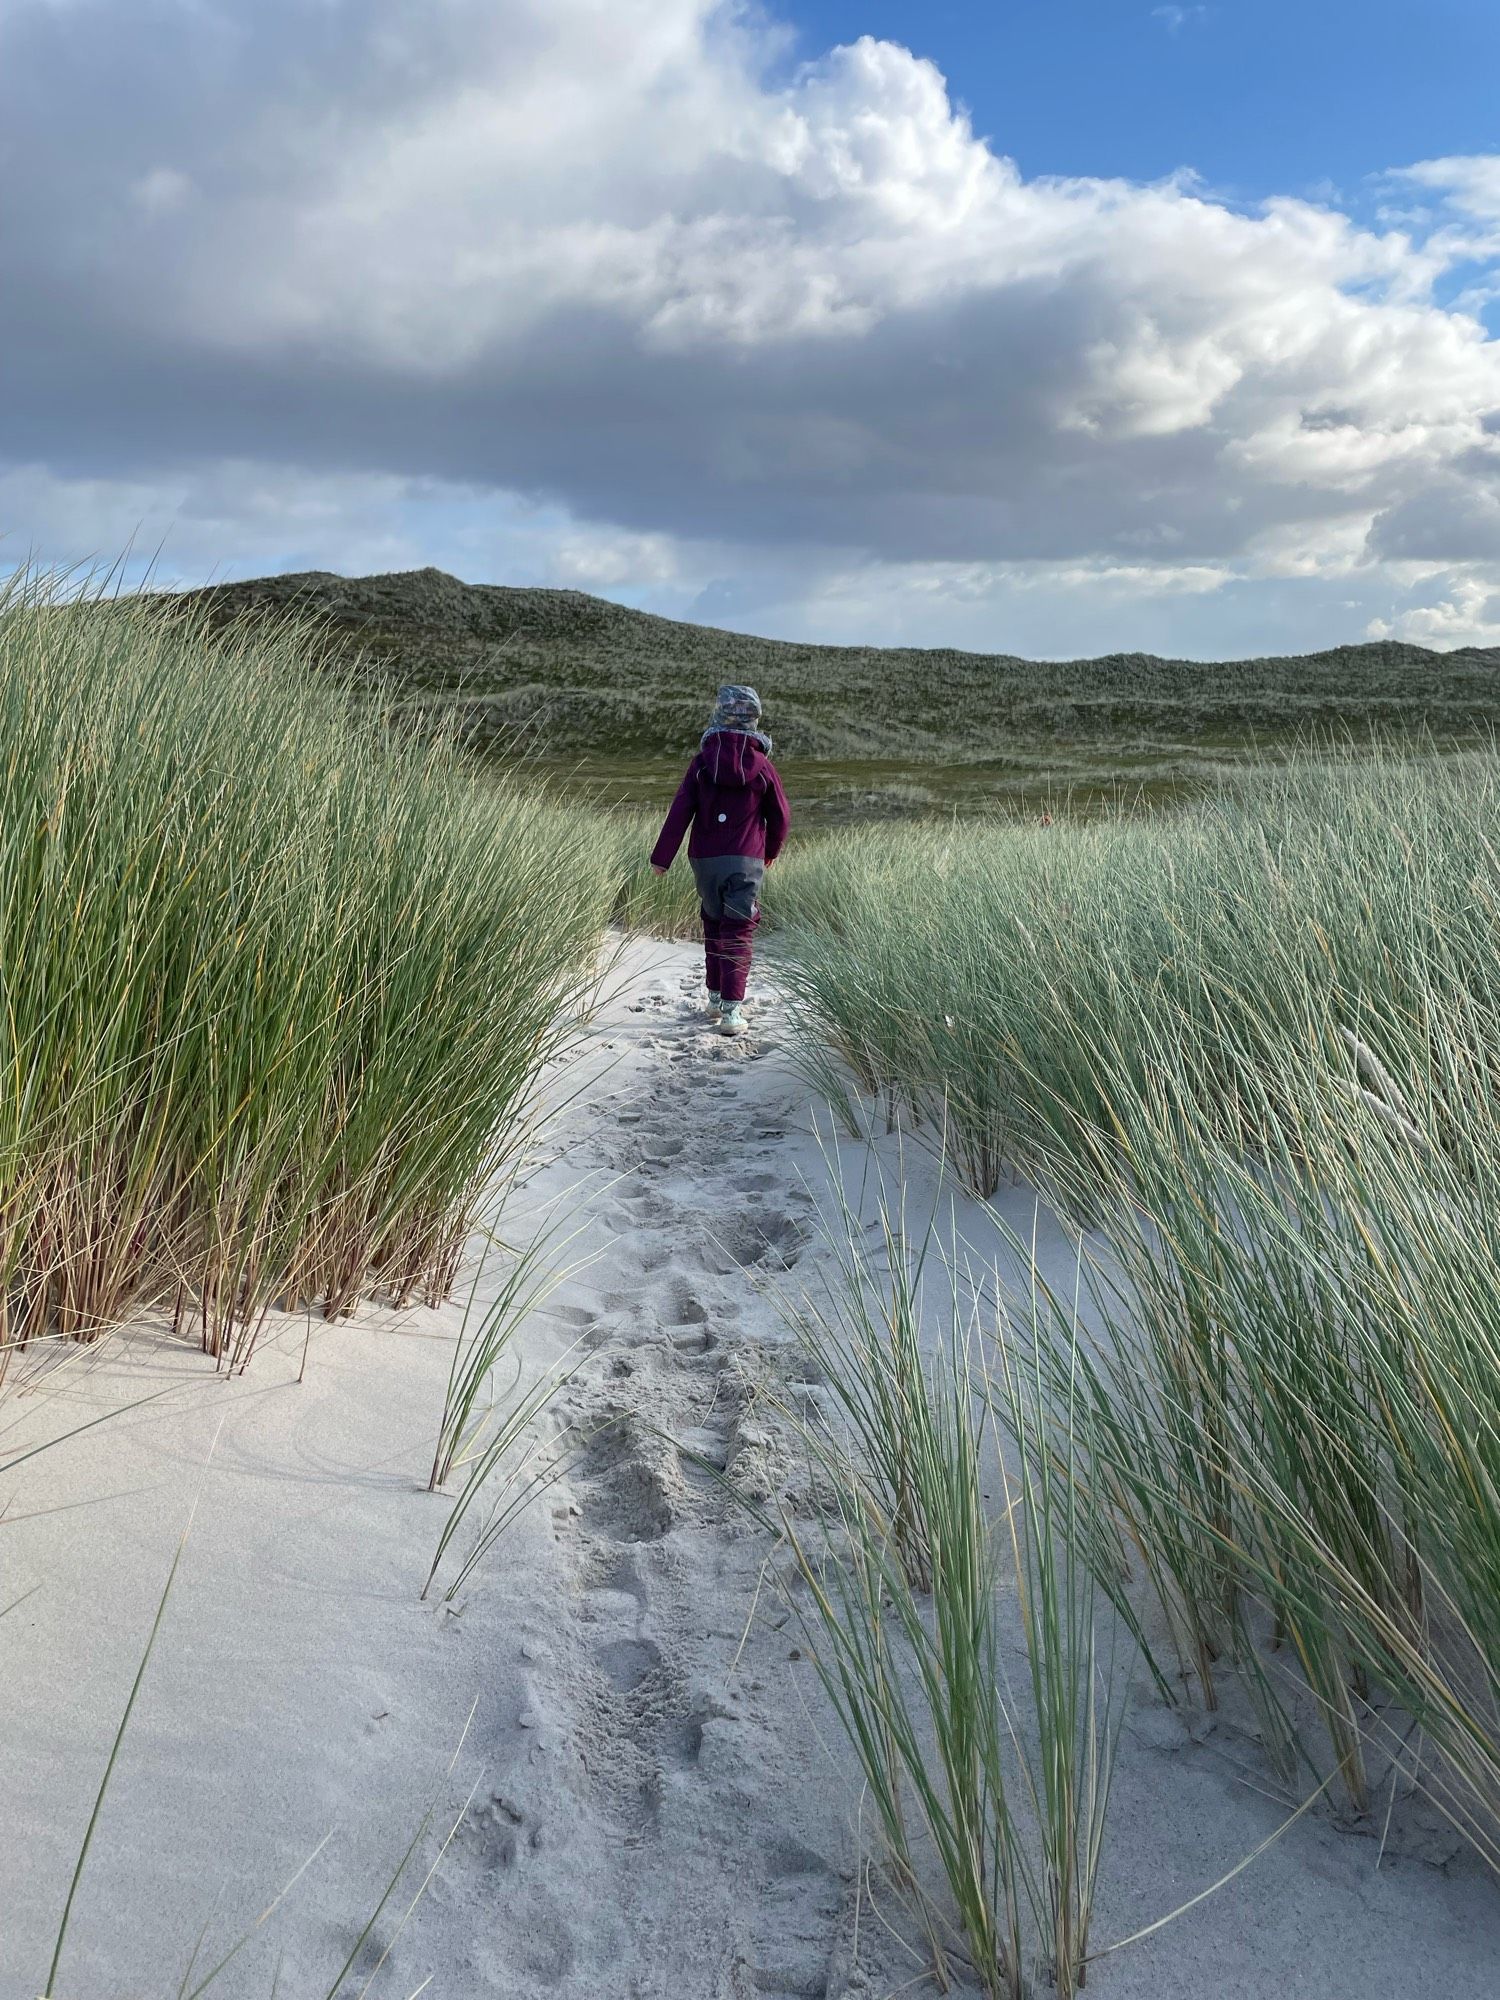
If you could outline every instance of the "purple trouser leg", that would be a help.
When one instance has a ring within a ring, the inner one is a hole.
[[[748,920],[727,917],[709,921],[717,933],[715,944],[711,947],[719,976],[718,990],[726,1003],[744,1000],[752,958],[754,932],[759,914]]]
[[[744,997],[751,962],[754,931],[760,915],[758,892],[766,864],[757,856],[694,857],[692,864],[699,892],[705,943],[706,986],[727,1001],[737,1002]]]
[[[724,974],[724,963],[720,947],[719,935],[721,924],[720,919],[704,916],[702,920],[705,944],[705,983],[709,992],[722,995]]]

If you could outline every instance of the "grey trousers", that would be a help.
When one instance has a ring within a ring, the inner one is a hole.
[[[731,856],[693,858],[690,863],[699,895],[702,914],[707,919],[751,922],[758,914],[759,892],[765,876],[765,862],[758,856]]]
[[[728,1002],[743,1000],[752,957],[754,931],[760,915],[758,895],[766,867],[760,857],[726,856],[692,859],[691,864],[700,899],[705,945],[705,985]]]

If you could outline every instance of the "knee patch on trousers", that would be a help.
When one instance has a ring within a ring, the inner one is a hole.
[[[753,879],[743,876],[733,876],[724,883],[722,891],[722,909],[726,918],[742,922],[752,922],[758,917],[757,884]]]

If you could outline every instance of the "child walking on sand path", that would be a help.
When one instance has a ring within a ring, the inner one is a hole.
[[[754,688],[730,683],[719,689],[714,714],[671,805],[651,858],[653,873],[666,874],[690,825],[688,854],[701,902],[709,1009],[726,1035],[740,1035],[746,1026],[742,1009],[760,912],[759,893],[765,872],[783,847],[791,819],[786,798],[771,757],[772,741],[758,726],[762,707]]]

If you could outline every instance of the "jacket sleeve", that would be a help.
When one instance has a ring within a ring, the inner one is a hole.
[[[696,780],[699,761],[695,758],[688,768],[669,809],[660,834],[650,857],[651,866],[666,868],[670,866],[693,819],[696,809]]]
[[[762,804],[762,814],[766,829],[766,844],[765,857],[768,863],[776,858],[784,845],[790,826],[790,810],[778,773],[768,759],[767,768],[768,783]]]

